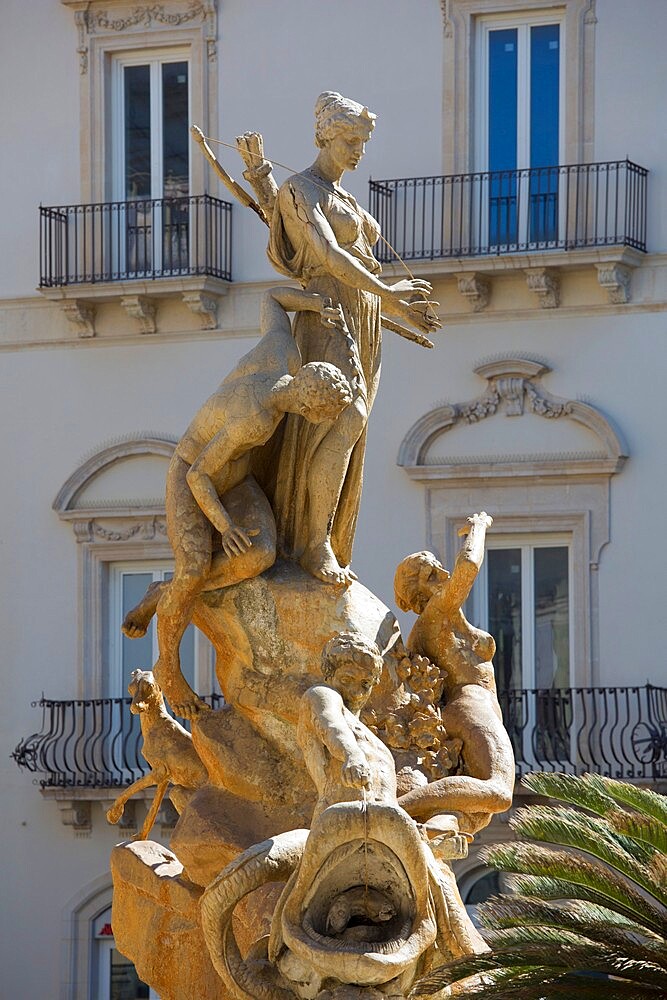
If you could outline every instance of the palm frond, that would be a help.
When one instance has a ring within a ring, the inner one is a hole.
[[[660,986],[667,993],[667,970],[649,959],[645,951],[640,949],[634,956],[599,941],[595,941],[559,927],[531,926],[517,926],[487,932],[486,937],[493,950],[492,955],[497,960],[516,952],[525,965],[528,958],[532,959],[531,964],[549,965],[566,969],[586,970],[616,976],[621,978]]]
[[[621,809],[615,809],[607,815],[607,821],[613,829],[627,837],[648,843],[657,851],[667,854],[667,826],[654,818],[637,813]]]
[[[411,999],[434,995],[454,984],[466,979],[464,997],[502,997],[508,991],[507,996],[524,997],[523,990],[532,986],[541,986],[543,997],[547,985],[557,981],[563,977],[562,970],[554,970],[548,967],[529,968],[525,967],[501,967],[484,970],[482,979],[469,980],[465,975],[452,981],[450,974],[452,966],[446,966],[432,972],[417,983],[410,995]],[[517,987],[523,991],[519,995],[516,991]]]
[[[584,887],[595,895],[583,897],[601,904],[608,905],[660,935],[667,936],[667,916],[624,878],[596,860],[585,859],[574,854],[525,843],[506,843],[487,848],[480,852],[480,857],[497,870],[529,875],[568,882]],[[582,896],[569,893],[563,898],[573,895],[578,899]]]
[[[518,834],[536,840],[585,851],[620,872],[667,905],[667,896],[646,871],[657,852],[649,845],[615,833],[605,821],[568,808],[544,806],[530,806],[522,809],[510,820],[510,826]]]
[[[667,969],[667,950],[662,942],[647,941],[644,930],[640,925],[604,907],[581,901],[571,901],[563,905],[555,905],[539,899],[524,898],[517,896],[494,896],[479,906],[478,915],[483,927],[493,930],[516,927],[537,926],[559,928],[570,931],[581,937],[610,946],[629,957],[639,960],[648,957],[657,964]],[[489,934],[489,943],[493,942],[493,936]]]
[[[667,826],[667,797],[645,788],[640,788],[631,784],[604,776],[591,774],[584,776],[587,783],[602,794],[606,794],[620,804],[628,806],[640,813],[649,816]]]
[[[612,901],[605,895],[582,883],[577,883],[564,879],[539,875],[519,874],[508,874],[505,880],[509,892],[545,900],[565,900],[586,902],[605,909],[612,903],[614,914],[621,919],[626,918],[628,923],[635,924],[641,928],[641,933],[662,941],[664,936],[660,929],[650,925],[644,920],[629,906],[625,907],[617,900]],[[665,921],[665,931],[667,931],[667,921]]]
[[[614,807],[614,799],[599,787],[588,781],[589,775],[579,776],[569,774],[547,773],[538,773],[534,772],[524,776],[521,781],[522,785],[535,794],[570,803],[579,807],[603,816]]]

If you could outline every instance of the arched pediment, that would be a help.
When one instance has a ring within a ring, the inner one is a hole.
[[[74,471],[60,489],[53,503],[53,509],[64,519],[81,518],[85,513],[99,515],[141,511],[146,513],[164,510],[164,484],[167,468],[177,441],[169,437],[153,434],[135,434],[115,441],[92,454]]]
[[[627,449],[621,437],[602,413],[587,403],[552,395],[541,384],[542,377],[552,369],[542,362],[525,358],[503,357],[479,365],[474,370],[486,383],[485,389],[474,399],[436,407],[416,422],[407,433],[400,447],[397,462],[412,478],[423,479],[525,475],[611,475],[621,468],[627,455]],[[477,430],[478,425],[491,418],[523,418],[523,424],[499,425]]]

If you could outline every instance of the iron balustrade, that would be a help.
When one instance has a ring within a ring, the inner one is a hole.
[[[40,207],[40,288],[192,275],[205,275],[231,281],[232,204],[208,195],[201,195],[53,207]]]
[[[140,717],[130,713],[131,697],[86,700],[52,700],[43,698],[32,706],[42,708],[42,723],[39,731],[21,740],[12,755],[18,766],[40,775],[38,782],[43,788],[60,787],[118,787],[131,783],[148,771],[148,766],[141,754],[142,740]],[[214,694],[203,699],[215,709],[225,704],[221,695]]]
[[[370,181],[370,211],[380,224],[384,237],[404,260],[453,258],[526,252],[616,246],[646,250],[647,170],[627,160],[460,174]],[[379,242],[378,260],[392,263],[397,259],[387,244]]]
[[[511,690],[498,696],[516,757],[517,778],[533,770],[576,773],[590,772],[631,780],[667,778],[667,688],[648,685],[639,687],[601,687]],[[41,730],[21,740],[12,755],[18,766],[41,776],[37,780],[42,787],[116,787],[132,782],[148,770],[141,753],[142,741],[139,718],[129,713],[130,698],[56,701],[43,698],[35,704],[43,709]],[[211,695],[205,700],[215,708],[224,705],[221,695]]]

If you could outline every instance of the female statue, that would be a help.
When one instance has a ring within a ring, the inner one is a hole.
[[[320,151],[312,166],[290,177],[278,190],[273,207],[268,255],[276,270],[342,307],[346,330],[326,331],[305,312],[295,318],[293,331],[304,362],[327,361],[339,367],[350,379],[354,397],[339,417],[314,429],[298,417],[288,417],[275,474],[275,485],[266,485],[274,503],[280,548],[285,556],[298,559],[306,570],[326,583],[345,584],[354,578],[349,566],[360,500],[367,419],[380,381],[381,310],[393,317],[405,319],[426,334],[441,325],[426,309],[431,284],[421,279],[406,279],[389,286],[379,278],[380,267],[371,250],[381,234],[377,223],[340,184],[345,171],[357,168],[377,117],[361,105],[334,92],[324,92],[316,103],[316,143]],[[268,162],[252,163],[248,134],[237,142],[249,168],[244,175],[258,191],[266,191]]]

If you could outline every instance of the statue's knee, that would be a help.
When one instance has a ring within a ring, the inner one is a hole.
[[[253,545],[249,551],[249,556],[251,564],[252,575],[259,575],[274,564],[277,554],[275,537],[271,537],[263,533],[253,541]]]

